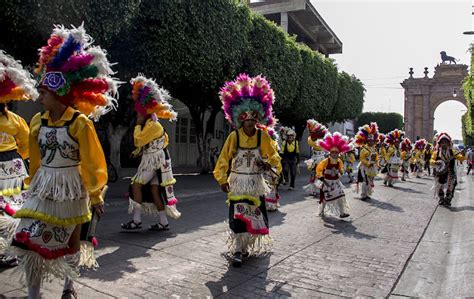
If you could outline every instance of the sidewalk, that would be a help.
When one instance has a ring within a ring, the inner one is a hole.
[[[456,194],[450,210],[443,207],[438,207],[415,253],[411,258],[392,295],[394,297],[400,296],[405,297],[448,298],[472,297],[474,293],[474,257],[473,253],[474,241],[473,231],[474,225],[474,176],[465,176],[457,188]]]

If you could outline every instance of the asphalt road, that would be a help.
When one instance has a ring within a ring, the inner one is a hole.
[[[131,219],[127,212],[127,201],[123,196],[127,188],[126,181],[113,184],[109,193],[106,215],[100,223],[98,257],[100,269],[84,272],[76,285],[80,298],[116,298],[243,297],[248,298],[267,297],[319,297],[362,296],[385,297],[396,294],[401,296],[444,297],[453,294],[474,295],[469,278],[473,275],[470,250],[474,238],[470,237],[473,207],[473,177],[465,177],[453,202],[453,210],[438,208],[431,189],[433,183],[431,178],[411,179],[392,188],[383,187],[381,180],[376,180],[376,189],[372,199],[366,202],[355,199],[351,187],[346,187],[346,195],[351,206],[351,216],[344,220],[328,217],[322,219],[317,216],[317,200],[307,195],[302,189],[307,180],[307,174],[303,172],[297,180],[297,187],[294,191],[282,190],[282,206],[280,210],[269,215],[274,246],[271,254],[265,257],[248,259],[240,269],[230,267],[224,256],[228,213],[224,195],[210,176],[179,176],[175,194],[181,199],[178,207],[183,216],[178,221],[170,220],[171,231],[158,233],[145,230],[138,232],[121,232],[120,223]],[[26,296],[26,290],[19,282],[18,275],[13,268],[0,273],[0,294],[8,298]],[[63,282],[56,280],[43,286],[44,298],[60,298]],[[144,227],[155,222],[154,218],[144,217]]]

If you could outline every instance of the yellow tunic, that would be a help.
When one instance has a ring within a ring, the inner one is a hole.
[[[385,146],[381,146],[379,150],[379,156],[383,157],[385,159],[387,154],[387,150]]]
[[[311,137],[308,137],[308,145],[312,147],[314,150],[318,151],[322,151],[321,146],[320,148],[317,144],[317,141],[312,140]]]
[[[163,136],[164,130],[162,126],[158,121],[154,121],[153,119],[149,118],[143,127],[143,129],[141,125],[136,125],[134,129],[134,142],[136,147],[138,148],[142,147],[150,142]],[[168,145],[167,138],[165,137],[165,147]]]
[[[424,159],[422,159],[422,155],[424,154],[424,150],[416,150],[415,153],[415,161],[418,162],[424,161]]]
[[[372,149],[374,151],[371,151],[371,148],[367,145],[364,145],[361,150],[360,153],[360,162],[365,166],[368,168],[372,167],[374,164],[374,162],[378,161],[378,156],[376,153],[375,149]],[[372,153],[375,154],[375,157],[374,161],[371,162],[370,156]]]
[[[386,161],[389,162],[391,157],[393,156],[396,150],[396,147],[394,145],[390,145],[386,151],[385,158]]]
[[[401,157],[403,161],[407,161],[410,157],[409,156],[410,153],[406,151],[401,151]]]
[[[333,159],[329,157],[320,162],[318,165],[316,169],[317,178],[321,178],[324,177],[324,171],[326,168],[329,162],[329,159]],[[341,175],[343,172],[343,164],[342,160],[338,158],[337,160],[338,164],[338,169]]]
[[[430,162],[431,165],[435,165],[436,164],[436,160],[438,155],[438,152],[433,150]],[[454,158],[459,161],[463,161],[467,158],[465,156],[459,153],[454,153]],[[447,158],[446,160],[441,154],[440,158],[446,162],[448,162]]]
[[[79,154],[81,163],[80,168],[80,173],[85,187],[89,194],[92,205],[102,203],[104,199],[102,198],[101,193],[107,182],[107,168],[104,154],[93,124],[83,113],[69,126],[69,133],[79,144]],[[76,110],[70,107],[68,107],[63,114],[60,119],[54,122],[50,119],[48,110],[42,117],[40,113],[35,115],[31,121],[30,128],[29,144],[30,162],[30,179],[34,176],[41,164],[41,156],[38,141],[38,135],[41,124],[41,119],[48,119],[48,126],[57,127],[64,126],[67,121],[71,120]]]
[[[237,151],[237,142],[236,133],[234,130],[228,137],[222,149],[213,172],[214,177],[220,185],[227,183],[227,175],[229,168],[229,162],[233,158]],[[264,159],[275,169],[278,175],[281,171],[282,167],[280,161],[281,159],[276,149],[273,141],[269,135],[262,130],[261,137],[260,151],[263,159]],[[249,136],[243,132],[243,128],[238,129],[240,148],[255,148],[258,142],[257,133],[252,136]]]
[[[7,110],[5,115],[0,113],[0,152],[4,152],[8,151],[15,150],[20,154],[23,159],[27,159],[29,157],[28,144],[28,140],[29,130],[28,126],[26,122],[23,118],[16,114],[12,112]]]

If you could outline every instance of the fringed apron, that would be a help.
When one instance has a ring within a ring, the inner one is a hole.
[[[269,229],[267,213],[264,199],[264,195],[271,191],[264,178],[263,171],[259,165],[263,160],[260,152],[261,136],[261,131],[257,129],[257,147],[253,148],[241,148],[238,131],[236,131],[237,145],[237,150],[232,160],[230,174],[228,179],[230,190],[228,195],[229,211],[229,224],[231,231],[227,244],[229,252],[233,253],[237,251],[249,252],[250,254],[257,255],[268,252],[271,246],[272,241],[269,235]]]
[[[141,162],[138,168],[136,175],[132,178],[132,182],[144,184],[143,175],[144,172],[155,171],[160,185],[159,189],[161,196],[165,203],[165,208],[167,215],[175,219],[180,218],[181,214],[176,207],[178,200],[174,194],[174,189],[173,185],[177,182],[173,175],[171,159],[168,149],[164,148],[165,140],[165,136],[163,133],[163,136],[154,140],[143,147]],[[149,183],[145,184],[142,189],[142,212],[145,214],[158,216],[158,211],[152,197]],[[134,201],[133,200],[133,194],[130,184],[129,191],[129,213],[132,213],[135,206],[140,204]]]
[[[321,188],[320,197],[320,204],[325,204],[325,208],[331,213],[335,215],[339,216],[348,212],[349,208],[345,195],[342,184],[340,180],[339,164],[337,160],[336,163],[331,163],[331,159],[327,157],[328,161],[327,166],[323,173],[324,177],[324,182],[320,183]]]
[[[362,183],[362,197],[369,196],[373,193],[374,184],[374,180],[378,173],[377,164],[377,155],[375,149],[371,147],[364,148],[370,152],[368,157],[369,163],[373,164],[371,167],[367,167],[367,166],[360,162],[358,166],[358,183]],[[358,189],[358,184],[356,188]]]
[[[46,119],[42,119],[42,124],[39,130],[38,141],[41,154],[41,165],[33,178],[30,186],[29,197],[21,209],[15,214],[15,218],[21,218],[13,242],[17,252],[21,259],[20,265],[25,268],[27,275],[26,279],[29,285],[34,285],[53,276],[60,278],[68,276],[73,278],[77,276],[77,268],[80,254],[75,252],[68,244],[71,236],[76,226],[90,221],[91,217],[88,194],[84,186],[80,173],[79,143],[69,134],[68,128],[74,121],[80,113],[76,112],[71,120],[61,127],[49,127]]]
[[[311,194],[317,194],[319,191],[319,189],[316,184],[317,184],[316,171],[317,166],[321,161],[325,159],[325,157],[326,153],[323,151],[319,151],[312,148],[312,154],[311,158],[305,161],[305,165],[306,164],[308,169],[311,173],[310,179],[310,183],[304,186],[303,185],[303,189]]]
[[[424,174],[423,173],[425,166],[425,158],[424,153],[421,153],[417,159],[416,160],[416,167],[417,177],[420,177]]]
[[[396,148],[394,152],[392,155],[389,159],[387,166],[387,171],[388,169],[387,176],[387,181],[391,183],[399,178],[399,172],[402,161],[400,151]]]
[[[18,221],[12,217],[16,211],[20,209],[24,203],[27,196],[27,187],[24,183],[24,179],[28,176],[28,172],[27,167],[22,158],[15,149],[10,151],[0,152],[0,254],[4,254],[6,249],[12,238],[18,225]],[[0,136],[0,144],[4,139],[4,132]]]
[[[265,179],[267,183],[271,189],[270,193],[266,194],[265,197],[265,202],[267,211],[276,211],[280,206],[280,196],[278,190],[279,185],[280,181],[280,176],[277,176],[275,172],[273,171],[266,171],[264,175]]]

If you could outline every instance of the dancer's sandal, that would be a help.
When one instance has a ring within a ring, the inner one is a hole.
[[[137,223],[133,221],[135,220],[132,220],[127,223],[123,224],[123,222],[121,225],[122,229],[129,230],[133,230],[140,229],[142,228],[142,224],[141,222]]]
[[[149,230],[152,231],[157,231],[159,232],[164,231],[168,231],[170,229],[169,224],[165,225],[164,225],[160,223],[156,223],[158,224],[150,225]]]

